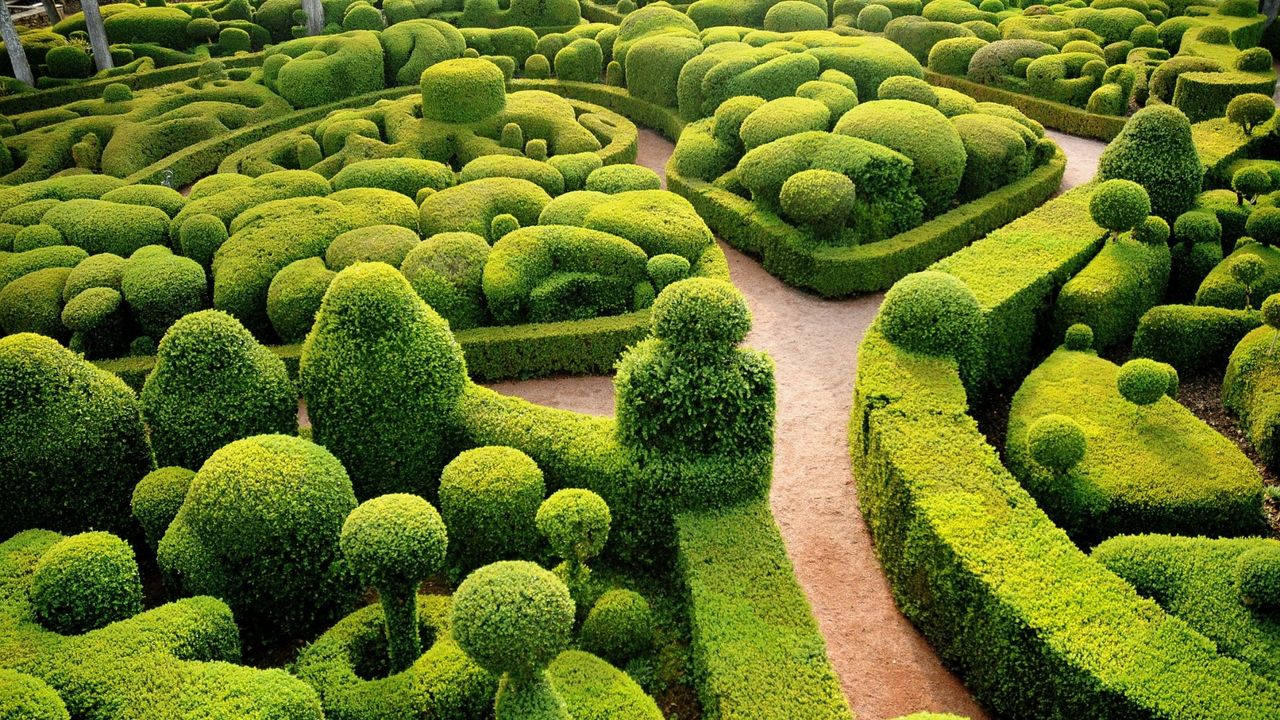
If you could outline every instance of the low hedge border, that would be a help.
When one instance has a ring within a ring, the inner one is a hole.
[[[731,245],[746,253],[762,257],[764,269],[788,283],[830,297],[885,290],[902,277],[953,253],[987,233],[1010,222],[1040,205],[1058,189],[1067,161],[1060,149],[1052,160],[1017,181],[896,236],[865,245],[849,247],[814,246],[806,236],[773,213],[760,210],[753,202],[706,182],[680,175],[672,161],[667,164],[668,188],[689,199],[714,232]]]
[[[1127,121],[1127,117],[1096,114],[1069,105],[985,85],[957,76],[948,75],[924,68],[924,78],[931,84],[960,91],[979,101],[1002,103],[1017,108],[1028,117],[1041,123],[1047,127],[1078,136],[1108,141],[1114,138]]]
[[[1230,187],[1232,177],[1229,169],[1234,162],[1254,155],[1267,156],[1258,152],[1276,144],[1274,139],[1280,119],[1280,113],[1254,129],[1251,135],[1246,136],[1240,126],[1224,118],[1216,118],[1192,124],[1193,139],[1201,161],[1206,170],[1205,183],[1207,187],[1219,186]]]

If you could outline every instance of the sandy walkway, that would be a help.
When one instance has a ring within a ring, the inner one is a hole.
[[[747,345],[768,351],[777,365],[778,401],[776,454],[771,504],[792,560],[827,642],[830,658],[859,720],[882,720],[922,710],[954,712],[977,720],[986,717],[955,676],[944,668],[926,641],[896,608],[858,507],[845,438],[856,368],[856,348],[882,300],[881,294],[840,301],[825,301],[789,287],[767,274],[757,262],[724,245],[734,283],[745,293],[755,319]],[[611,377],[575,377],[496,383],[493,388],[551,406],[604,415],[614,412]],[[1102,143],[1052,134],[1070,157],[1065,185],[1075,185],[1091,178]],[[672,144],[653,133],[642,130],[640,161],[661,173]]]

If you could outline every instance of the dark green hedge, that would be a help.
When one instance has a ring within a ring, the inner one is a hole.
[[[1261,314],[1256,311],[1234,310],[1208,306],[1180,305],[1162,305],[1151,308],[1142,316],[1133,339],[1133,356],[1153,359],[1171,364],[1185,377],[1218,370],[1224,367],[1234,347],[1247,333],[1261,325]]]
[[[944,74],[925,68],[925,79],[932,84],[960,91],[980,101],[1000,103],[1014,107],[1021,111],[1028,117],[1048,127],[1074,135],[1109,141],[1116,136],[1127,121],[1126,117],[1095,114],[1073,106],[974,82],[964,78]]]

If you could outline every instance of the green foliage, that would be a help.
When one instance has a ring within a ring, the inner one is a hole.
[[[446,123],[465,123],[481,121],[500,112],[506,105],[505,77],[496,65],[482,59],[461,58],[440,62],[429,67],[422,75],[420,83],[423,100],[424,117]]]
[[[1136,405],[1143,406],[1150,405],[1166,395],[1169,387],[1169,374],[1165,365],[1149,359],[1140,358],[1126,362],[1120,369],[1116,376],[1117,389],[1123,398]]]
[[[1094,348],[1106,351],[1129,340],[1146,311],[1160,302],[1164,295],[1171,273],[1171,253],[1165,240],[1152,244],[1129,238],[1123,238],[1106,244],[1084,268],[1062,286],[1053,309],[1053,322],[1055,328],[1066,328],[1075,323],[1087,324],[1094,332]],[[1091,215],[1096,204],[1091,201]],[[1116,221],[1114,214],[1110,221]]]
[[[58,230],[66,240],[66,244],[82,247],[91,254],[107,252],[125,256],[146,245],[166,244],[169,217],[162,209],[143,205],[125,204],[89,199],[74,199],[59,204],[44,214],[41,222]]]
[[[182,253],[198,262],[204,267],[209,267],[216,252],[228,238],[227,228],[219,218],[210,214],[202,213],[189,216],[182,221],[178,244]]]
[[[351,188],[372,187],[395,191],[414,199],[422,189],[442,190],[453,185],[455,181],[453,171],[447,166],[437,161],[412,158],[377,158],[345,164],[329,181],[335,191]]]
[[[131,508],[133,516],[143,528],[148,545],[155,550],[168,527],[176,516],[184,501],[195,472],[185,468],[170,466],[157,469],[144,476],[134,488],[131,499]]]
[[[4,720],[71,720],[61,697],[46,683],[35,677],[4,668],[0,670],[0,717]]]
[[[965,284],[953,276],[942,272],[927,271],[909,275],[898,282],[887,292],[877,321],[879,329],[890,341],[910,351],[930,355],[956,358],[967,383],[974,382],[982,373],[982,344],[986,329],[982,311],[976,298]]]
[[[1269,247],[1280,246],[1280,208],[1274,207],[1264,207],[1253,210],[1245,224],[1245,233],[1259,242],[1263,245]]]
[[[938,107],[938,95],[931,86],[923,80],[910,76],[901,75],[891,77],[882,82],[878,90],[877,97],[881,100],[907,100],[934,107]]]
[[[640,594],[629,590],[615,589],[604,593],[591,609],[582,627],[580,642],[584,649],[620,665],[649,649],[653,642],[654,624],[652,612],[648,603]]]
[[[336,273],[326,267],[324,259],[317,257],[292,262],[274,276],[270,284],[267,297],[267,313],[273,328],[282,341],[288,343],[298,343],[304,340],[312,326],[325,294]]]
[[[1027,430],[1027,454],[1038,464],[1056,475],[1061,475],[1067,472],[1085,456],[1087,442],[1083,431],[1076,421],[1064,415],[1048,414],[1036,419]]]
[[[516,217],[522,228],[538,224],[538,217],[551,198],[542,188],[527,180],[515,178],[484,178],[446,189],[428,196],[420,206],[420,231],[422,236],[429,237],[440,233],[462,231],[479,235],[491,242],[497,241],[490,236],[492,219],[499,214],[508,213]]]
[[[873,4],[864,7],[857,14],[857,28],[870,32],[882,32],[889,21],[893,19],[892,11],[883,5]]]
[[[655,172],[643,166],[626,164],[628,165],[610,165],[595,169],[587,176],[584,187],[588,191],[602,192],[608,194],[616,194],[629,191],[648,190],[657,190],[661,188],[661,180]]]
[[[467,378],[462,352],[441,317],[424,304],[398,270],[377,262],[349,266],[333,279],[302,352],[299,380],[312,422],[314,438],[341,459],[353,478],[358,497],[367,498],[390,492],[410,492],[434,499],[436,476],[454,452],[453,427],[455,405]]]
[[[1246,135],[1251,135],[1255,127],[1269,121],[1276,113],[1276,106],[1269,96],[1258,93],[1249,93],[1235,96],[1228,104],[1226,110],[1227,120],[1240,126]]]
[[[815,169],[802,171],[793,175],[784,182],[779,197],[779,202],[784,213],[795,222],[808,226],[817,238],[829,241],[838,241],[846,220],[854,209],[856,198],[854,183],[846,175],[832,171]]]
[[[928,67],[933,71],[950,75],[963,76],[967,75],[970,63],[974,55],[982,48],[987,45],[988,41],[975,37],[957,37],[940,40],[930,49],[928,57]],[[869,5],[868,8],[880,7],[876,5]]]
[[[1258,312],[1191,305],[1161,305],[1153,308],[1143,315],[1134,337],[1134,356],[1150,358],[1171,364],[1183,374],[1192,375],[1223,367],[1233,349],[1242,337],[1262,323]]]
[[[68,334],[65,327],[61,322],[62,300],[62,288],[70,271],[65,268],[46,268],[27,274],[8,284],[0,292],[0,329],[9,334],[31,332],[65,340]]]
[[[1256,204],[1258,195],[1267,193],[1271,188],[1272,180],[1270,175],[1265,169],[1254,166],[1248,166],[1236,171],[1231,177],[1231,188],[1236,194],[1240,204],[1247,200],[1252,204]],[[1246,229],[1249,234],[1254,234]]]
[[[554,59],[555,74],[558,80],[599,83],[604,69],[604,54],[599,42],[590,38],[579,38],[574,40],[555,54]]]
[[[452,610],[452,628],[458,643],[473,660],[495,674],[508,674],[520,682],[533,680],[544,673],[547,665],[568,646],[574,619],[574,605],[568,591],[556,576],[528,561],[504,561],[485,566],[470,574],[455,591]]]
[[[207,306],[206,277],[204,269],[192,259],[167,253],[154,253],[149,255],[131,257],[125,265],[121,275],[121,291],[143,333],[154,338],[162,337],[172,324],[180,318]]]
[[[1076,323],[1069,326],[1064,335],[1064,344],[1067,349],[1077,351],[1084,351],[1092,349],[1094,344],[1094,334],[1091,328],[1086,324]]]
[[[269,433],[293,434],[297,426],[297,393],[281,360],[258,342],[235,318],[214,309],[183,316],[169,329],[159,343],[155,367],[141,391],[142,412],[149,428],[151,443],[159,465],[199,468],[216,450],[237,439]]]
[[[647,263],[647,273],[655,292],[659,293],[667,286],[689,276],[691,269],[690,261],[681,256],[669,253],[652,255]]]
[[[397,267],[401,264],[409,251],[419,243],[420,239],[415,231],[396,225],[372,225],[348,231],[337,236],[329,245],[325,253],[325,262],[329,269],[338,272],[358,262],[381,262]]]
[[[483,325],[487,317],[482,288],[482,273],[491,248],[482,236],[464,232],[434,234],[418,245],[405,256],[400,269],[420,297],[447,320],[455,331]]]
[[[538,543],[537,512],[546,492],[543,474],[536,463],[519,449],[495,446],[477,448],[463,452],[446,465],[440,477],[440,508],[452,540],[452,563],[464,572],[497,560],[524,559],[533,556]]]
[[[1113,239],[1133,229],[1151,213],[1151,203],[1147,191],[1138,183],[1122,179],[1112,179],[1100,183],[1094,191],[1090,200],[1090,215],[1096,224],[1111,231]]]
[[[1280,609],[1280,547],[1272,542],[1240,555],[1237,567],[1237,582],[1242,602],[1247,606],[1265,612],[1269,612]]]
[[[1031,132],[1013,120],[988,114],[966,113],[951,118],[951,122],[957,131],[964,146],[967,158],[960,186],[959,199],[970,200],[984,196],[1025,176],[1035,163],[1033,137]]]
[[[314,107],[384,88],[383,50],[376,33],[364,29],[341,34],[299,38],[275,45],[264,52],[263,83],[298,108]]]
[[[1243,336],[1231,352],[1222,387],[1224,405],[1239,417],[1241,427],[1260,457],[1271,467],[1280,466],[1280,407],[1275,398],[1275,390],[1280,379],[1280,366],[1273,352],[1275,329],[1268,325],[1254,329]],[[1274,314],[1277,304],[1269,297],[1263,304],[1265,320],[1268,308]]]
[[[133,551],[127,542],[107,532],[88,532],[62,539],[42,554],[35,567],[31,582],[31,602],[37,620],[50,630],[69,635],[84,633],[130,617],[142,611],[142,585]]]
[[[1174,218],[1191,208],[1199,191],[1204,172],[1191,137],[1190,125],[1183,113],[1175,108],[1163,105],[1150,105],[1136,112],[1102,154],[1099,163],[1100,180],[1125,179],[1141,184],[1150,196],[1151,212],[1166,219]]]

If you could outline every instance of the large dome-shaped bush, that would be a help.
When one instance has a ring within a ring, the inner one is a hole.
[[[529,456],[517,449],[506,447],[481,447],[461,453],[444,468],[440,480],[440,508],[452,540],[452,555],[464,571],[497,560],[531,557],[538,541],[536,517],[546,492],[543,473]]]
[[[1116,138],[1107,146],[1100,158],[1098,176],[1101,180],[1124,179],[1133,181],[1143,186],[1149,194],[1153,213],[1171,221],[1191,208],[1200,191],[1204,170],[1192,139],[1190,123],[1185,115],[1175,107],[1161,104],[1144,107],[1130,118]]]
[[[46,551],[36,564],[31,584],[31,601],[36,617],[45,627],[63,634],[79,634],[131,617],[143,610],[142,584],[133,550],[127,542],[109,533],[99,531],[80,534],[61,540]]]
[[[962,374],[978,370],[973,364],[981,362],[981,341],[985,332],[985,320],[977,300],[970,289],[959,279],[949,274],[937,271],[927,271],[905,276],[886,293],[878,320],[879,329],[892,342],[909,350],[925,354],[955,357],[960,362]]]
[[[429,119],[452,123],[466,123],[479,121],[494,115],[504,108],[506,101],[505,78],[501,69],[487,60],[476,58],[459,58],[443,61],[429,67],[423,72],[420,83],[423,102],[423,116]]]

